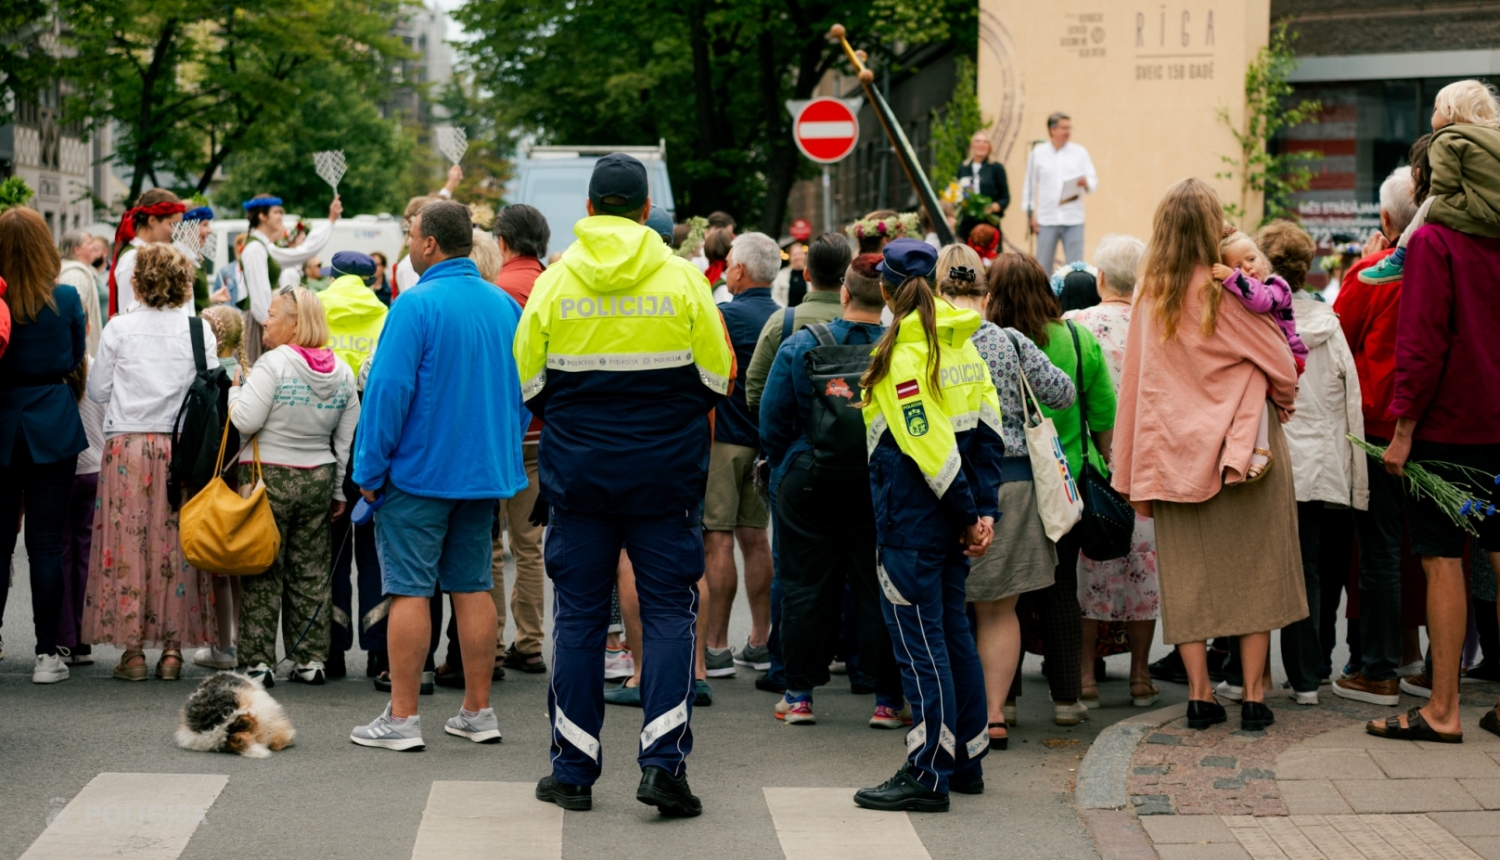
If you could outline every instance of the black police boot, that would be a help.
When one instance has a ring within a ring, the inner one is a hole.
[[[979,795],[984,793],[984,780],[981,772],[971,777],[961,776],[957,773],[953,774],[949,779],[950,792],[968,795]]]
[[[344,651],[331,650],[325,663],[325,673],[327,678],[332,679],[340,679],[347,677],[347,670]]]
[[[557,781],[554,776],[549,775],[542,778],[537,785],[535,795],[538,800],[553,803],[566,810],[579,811],[587,811],[592,809],[592,786],[580,786],[570,785]]]
[[[686,777],[674,777],[662,768],[654,765],[645,767],[637,794],[637,800],[648,805],[656,806],[660,814],[671,817],[695,817],[702,813],[702,802],[691,793]]]
[[[854,803],[863,808],[886,811],[949,812],[949,796],[925,789],[910,772],[910,764],[905,764],[892,778],[878,787],[861,789],[854,794]]]

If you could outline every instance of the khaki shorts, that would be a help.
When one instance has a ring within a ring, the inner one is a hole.
[[[768,528],[769,512],[754,479],[754,467],[759,451],[749,447],[716,441],[712,443],[702,528],[711,531],[732,531],[737,527]]]

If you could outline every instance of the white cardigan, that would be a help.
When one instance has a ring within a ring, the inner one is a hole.
[[[87,396],[96,403],[108,403],[103,423],[106,438],[128,433],[169,433],[174,431],[174,422],[185,395],[196,374],[188,317],[178,308],[154,308],[138,305],[133,310],[115,316],[102,331],[97,362],[88,373]],[[218,367],[217,343],[210,326],[203,325],[206,367]]]
[[[1368,456],[1345,438],[1347,433],[1363,439],[1364,433],[1359,381],[1351,352],[1332,307],[1301,292],[1294,294],[1293,309],[1299,334],[1309,349],[1304,375],[1300,378],[1294,416],[1283,427],[1290,454],[1296,498],[1299,502],[1319,501],[1362,510],[1368,509]]]

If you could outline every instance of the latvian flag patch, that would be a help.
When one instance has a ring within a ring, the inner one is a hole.
[[[914,379],[899,383],[894,387],[899,400],[918,395],[920,392],[918,381]]]

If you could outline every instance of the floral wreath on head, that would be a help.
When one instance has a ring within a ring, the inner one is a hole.
[[[856,221],[846,229],[846,233],[857,241],[868,237],[901,238],[920,238],[920,219],[916,213],[908,212],[899,214],[893,217],[864,219]]]
[[[701,216],[692,216],[685,222],[689,227],[689,231],[675,252],[677,256],[690,260],[695,256],[698,249],[704,242],[708,228],[708,219]]]
[[[1050,285],[1055,295],[1060,296],[1064,287],[1067,276],[1074,272],[1086,272],[1095,278],[1096,284],[1098,279],[1098,269],[1094,266],[1080,260],[1060,266],[1053,274],[1050,280]]]

